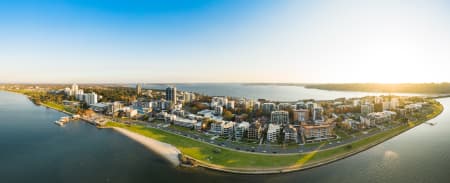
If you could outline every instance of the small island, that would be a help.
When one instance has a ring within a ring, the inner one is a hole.
[[[369,96],[361,98],[342,98],[324,101],[306,100],[283,102],[260,99],[256,100],[223,96],[208,96],[185,91],[177,91],[176,87],[171,86],[164,90],[144,90],[140,84],[135,88],[99,85],[85,85],[82,90],[75,84],[70,87],[59,85],[36,86],[32,85],[5,85],[0,89],[25,94],[36,104],[74,115],[78,115],[100,128],[113,128],[151,148],[158,145],[164,149],[159,154],[170,152],[171,156],[176,154],[182,166],[199,167],[226,172],[245,174],[268,174],[298,171],[324,165],[356,154],[398,135],[439,115],[443,110],[442,105],[431,97],[379,96]],[[154,141],[143,143],[146,137]],[[173,158],[168,161],[174,162]]]

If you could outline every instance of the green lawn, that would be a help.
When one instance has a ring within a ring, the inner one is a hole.
[[[177,147],[183,154],[204,162],[233,169],[246,168],[260,168],[258,169],[272,168],[299,167],[329,159],[340,157],[348,153],[363,149],[372,144],[383,141],[415,126],[424,121],[420,121],[409,125],[403,125],[391,130],[379,133],[375,135],[347,145],[332,149],[321,151],[316,151],[300,155],[271,155],[255,154],[243,152],[239,152],[214,146],[187,138],[169,133],[158,129],[148,128],[136,125],[128,126],[118,123],[110,122],[106,125],[110,126],[123,128],[163,142],[171,144]],[[442,106],[435,106],[435,110],[433,114],[427,115],[428,119],[437,116],[442,108]],[[221,149],[218,153],[217,149]],[[317,149],[320,150],[320,145]]]

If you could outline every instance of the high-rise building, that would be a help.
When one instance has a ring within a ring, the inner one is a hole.
[[[138,96],[142,94],[142,85],[141,84],[137,84],[136,87],[136,93]]]
[[[166,100],[172,102],[174,104],[176,104],[176,100],[177,96],[176,87],[171,87],[173,86],[166,88]]]
[[[272,113],[271,112],[275,110],[276,106],[274,103],[265,103],[262,105],[262,109],[263,113],[268,114]]]
[[[98,97],[96,93],[93,92],[91,93],[84,94],[84,100],[88,105],[92,105],[97,103]]]
[[[293,120],[296,122],[304,122],[309,121],[309,110],[305,109],[301,109],[297,110],[293,110]]]
[[[319,124],[324,122],[323,109],[322,107],[315,107],[313,110],[313,120],[315,124]]]
[[[76,95],[78,93],[78,89],[79,89],[78,85],[74,83],[72,86],[72,90],[71,88],[72,92],[72,95]]]
[[[289,123],[289,113],[286,111],[274,111],[272,112],[271,113],[271,123],[285,125]]]
[[[369,104],[365,104],[361,105],[361,114],[366,115],[370,114],[368,113],[373,113],[374,111],[374,104],[368,103]]]

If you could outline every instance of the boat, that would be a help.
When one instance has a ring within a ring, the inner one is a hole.
[[[60,126],[62,126],[66,123],[69,122],[70,118],[68,117],[61,117],[60,120],[54,122]]]

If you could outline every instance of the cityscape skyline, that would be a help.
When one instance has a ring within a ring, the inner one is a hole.
[[[444,1],[382,1],[340,1],[204,1],[186,2],[174,0],[166,2],[116,1],[101,2],[73,1],[22,1],[0,2],[0,16],[5,18],[0,20],[0,59],[3,63],[0,72],[0,83],[189,83],[252,83],[257,82],[280,83],[403,83],[450,82],[447,72],[450,46],[449,3]]]

